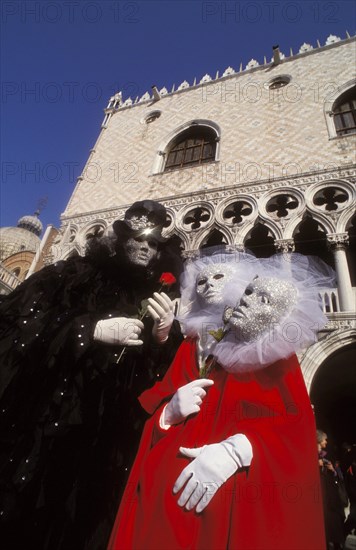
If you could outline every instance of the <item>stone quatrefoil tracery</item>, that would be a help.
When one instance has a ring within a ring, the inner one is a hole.
[[[341,205],[347,201],[349,197],[347,193],[343,189],[336,187],[328,187],[319,191],[314,195],[313,200],[314,205],[325,211],[334,211],[340,209]]]
[[[225,209],[223,213],[223,217],[225,221],[232,225],[239,224],[243,221],[243,219],[249,216],[252,212],[252,207],[248,202],[244,201],[237,201],[232,203]]]
[[[211,215],[209,211],[206,208],[198,207],[189,211],[185,216],[183,220],[183,224],[185,228],[193,230],[198,229],[203,226],[207,224],[210,219]]]
[[[266,208],[267,212],[279,218],[287,217],[291,212],[289,211],[295,210],[299,205],[299,204],[295,197],[287,194],[280,194],[270,199],[267,204]]]
[[[171,225],[173,220],[172,219],[170,215],[168,214],[167,213],[165,224],[164,222],[163,226],[166,230]]]
[[[98,238],[103,236],[105,230],[103,226],[97,225],[90,229],[86,235],[86,239],[89,240],[94,238]]]

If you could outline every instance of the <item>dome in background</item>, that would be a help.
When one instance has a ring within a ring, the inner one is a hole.
[[[40,237],[41,234],[43,229],[43,226],[41,222],[38,218],[39,214],[39,211],[36,211],[33,216],[28,215],[22,217],[18,220],[17,227],[19,227],[27,230],[30,231],[39,237]]]
[[[0,261],[4,260],[16,253],[23,251],[36,252],[39,246],[41,240],[40,237],[43,227],[41,222],[38,218],[39,212],[35,212],[33,216],[30,215],[21,217],[18,221],[17,227],[6,227],[0,228]]]

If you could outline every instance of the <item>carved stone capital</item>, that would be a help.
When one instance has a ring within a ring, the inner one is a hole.
[[[234,243],[236,244],[232,244],[226,245],[226,249],[225,247],[226,252],[230,253],[241,252],[245,252],[245,248],[243,243]]]
[[[183,250],[181,254],[183,258],[189,261],[189,260],[193,260],[199,257],[199,250]]]
[[[279,239],[275,240],[274,245],[278,253],[279,252],[286,253],[290,253],[295,251],[295,244],[294,239]]]
[[[333,250],[338,249],[345,249],[349,244],[349,237],[348,233],[330,233],[332,234],[327,234],[327,243],[329,247]]]

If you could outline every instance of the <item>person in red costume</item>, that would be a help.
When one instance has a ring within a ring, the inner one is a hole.
[[[220,550],[325,550],[325,541],[317,459],[315,455],[315,423],[304,381],[295,351],[316,339],[315,334],[326,322],[318,301],[317,288],[330,282],[331,273],[311,260],[297,255],[287,262],[284,255],[253,265],[259,276],[251,282],[237,306],[224,315],[225,324],[216,345],[198,343],[199,337],[188,336],[181,345],[171,366],[163,380],[140,396],[141,406],[153,416],[146,424],[139,450],[117,517],[109,544],[109,550],[174,550],[179,549]],[[200,272],[195,284],[198,302],[211,297],[208,277]],[[214,357],[209,378],[200,378],[201,367],[198,357],[205,357],[204,362],[209,361],[209,355]],[[236,273],[247,273],[240,262],[236,267]],[[211,307],[211,318],[216,320],[216,311],[221,308]],[[207,287],[208,291],[198,292],[201,283]]]

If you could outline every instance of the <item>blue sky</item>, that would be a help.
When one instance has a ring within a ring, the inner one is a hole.
[[[20,216],[34,212],[39,203],[47,203],[40,216],[44,226],[50,223],[59,227],[60,218],[98,135],[108,99],[115,91],[122,90],[124,98],[142,96],[153,84],[170,89],[184,80],[191,82],[207,73],[213,76],[231,66],[236,70],[254,57],[262,64],[264,55],[270,60],[273,45],[279,44],[281,51],[288,54],[291,46],[295,54],[304,42],[317,46],[317,39],[323,45],[330,33],[345,38],[347,29],[351,36],[355,34],[355,4],[354,0],[322,1],[262,0],[220,1],[180,0],[140,1],[113,0],[13,1],[2,0],[1,7],[1,158],[0,226],[15,225]]]

